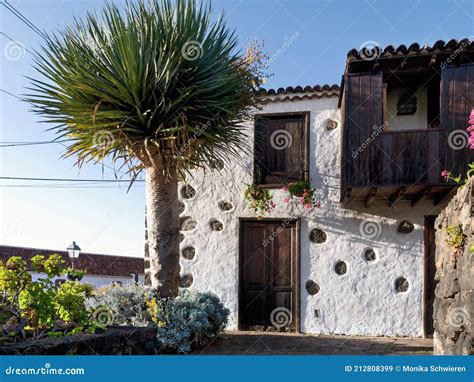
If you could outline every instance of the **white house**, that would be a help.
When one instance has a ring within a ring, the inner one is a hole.
[[[220,174],[196,171],[181,184],[179,192],[182,209],[181,286],[215,292],[231,312],[229,329],[285,327],[305,333],[402,336],[422,336],[432,334],[432,302],[434,287],[434,220],[454,189],[454,184],[445,182],[440,174],[445,167],[459,173],[470,154],[466,144],[455,146],[453,134],[465,128],[469,112],[474,102],[474,48],[472,42],[461,41],[439,42],[432,47],[409,46],[389,47],[376,52],[349,51],[342,85],[291,88],[261,91],[262,108],[246,126],[249,145],[255,149],[250,155],[242,154],[242,163],[225,163]],[[320,208],[304,208],[298,201],[284,202],[286,194],[281,188],[289,182],[307,179],[319,194]],[[276,207],[260,219],[256,218],[243,197],[246,185],[254,183],[271,191]],[[452,58],[457,49],[464,52]],[[255,140],[255,131],[263,138]]]
[[[78,257],[74,261],[75,268],[86,271],[82,281],[91,284],[96,288],[113,284],[124,284],[138,282],[143,284],[144,278],[144,263],[143,258],[119,256],[97,254],[81,252]],[[43,249],[23,247],[0,245],[0,260],[5,263],[10,257],[19,256],[29,264],[30,259],[37,255],[42,255],[46,258],[53,254],[59,254],[64,259],[66,266],[71,266],[71,260],[66,251],[62,251]],[[34,280],[45,275],[32,272],[32,276]],[[59,282],[67,277],[54,278]]]

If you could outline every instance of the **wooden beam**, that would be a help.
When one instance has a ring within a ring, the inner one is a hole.
[[[393,207],[404,195],[406,191],[406,187],[400,187],[397,191],[390,196],[389,201],[389,206]]]
[[[368,208],[372,205],[376,198],[377,193],[377,189],[376,187],[372,187],[367,194],[367,195],[365,199],[365,207]]]
[[[431,191],[431,187],[426,187],[414,195],[411,199],[411,206],[415,206],[416,205],[424,199],[425,199],[430,196]]]

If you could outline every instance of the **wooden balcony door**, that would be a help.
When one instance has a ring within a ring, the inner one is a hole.
[[[268,328],[275,328],[281,330],[299,331],[299,295],[298,291],[299,269],[299,244],[298,225],[296,221],[282,220],[263,221],[245,220],[241,222],[240,261],[239,325],[241,329],[264,330]]]

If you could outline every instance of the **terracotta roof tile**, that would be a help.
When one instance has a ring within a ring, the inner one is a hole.
[[[426,45],[421,46],[417,43],[413,43],[408,48],[406,45],[402,44],[397,47],[389,45],[384,48],[380,47],[374,47],[374,49],[378,49],[379,53],[378,58],[385,58],[399,56],[423,54],[441,53],[448,53],[462,47],[469,50],[474,49],[474,41],[466,38],[458,40],[452,39],[446,43],[442,40],[436,41],[432,46]],[[363,54],[361,57],[361,49],[351,49],[347,55],[349,61],[363,59]]]
[[[84,269],[90,275],[119,276],[130,276],[131,273],[138,274],[144,274],[144,258],[107,255],[81,252],[79,256],[75,261],[75,267],[79,269]],[[0,260],[4,262],[13,256],[19,256],[25,260],[28,264],[31,258],[36,255],[48,256],[52,254],[57,254],[61,255],[68,265],[72,264],[66,251],[61,251],[45,249],[12,246],[0,245]]]

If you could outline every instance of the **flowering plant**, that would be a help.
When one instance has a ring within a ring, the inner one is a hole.
[[[306,208],[320,207],[320,203],[317,198],[316,189],[311,187],[310,182],[306,181],[299,181],[288,184],[281,189],[287,193],[287,196],[282,200],[286,203],[296,198],[299,199],[300,203]]]
[[[269,190],[259,187],[253,184],[249,184],[244,193],[244,199],[248,202],[250,207],[258,217],[272,210],[276,205],[273,201],[273,197]]]

